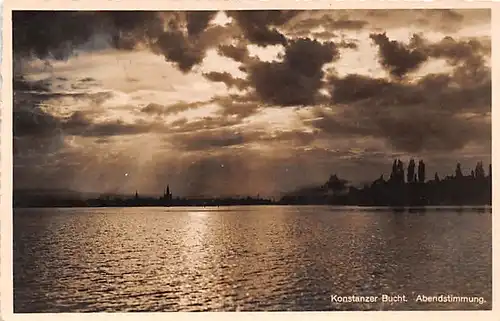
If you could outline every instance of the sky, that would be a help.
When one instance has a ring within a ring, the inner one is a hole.
[[[14,188],[61,188],[87,192],[161,194],[168,183],[176,196],[278,195],[296,188],[324,183],[332,173],[358,186],[389,174],[393,160],[399,157],[406,165],[410,158],[425,160],[429,180],[438,172],[441,177],[453,174],[456,163],[460,162],[465,173],[479,162],[491,164],[491,14],[489,9],[455,10],[415,9],[357,10],[165,12],[147,11],[13,12],[13,72]]]

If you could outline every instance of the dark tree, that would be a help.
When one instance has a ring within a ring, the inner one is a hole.
[[[385,179],[384,181],[383,173],[377,180],[373,181],[373,183],[371,185],[372,188],[376,186],[383,186],[385,183]]]
[[[392,170],[389,181],[399,183],[404,183],[405,180],[404,175],[404,171],[403,164],[400,159],[396,159],[393,163]]]
[[[411,159],[409,162],[408,168],[407,171],[407,182],[409,183],[414,182],[415,172],[415,163],[414,159]]]
[[[441,181],[440,180],[437,172],[435,172],[434,180],[437,182]]]
[[[424,183],[425,181],[425,165],[423,161],[421,160],[420,159],[418,166],[418,180],[420,183]]]
[[[482,162],[478,162],[475,169],[475,177],[478,178],[484,178],[485,176],[485,174]]]
[[[462,178],[463,176],[461,168],[461,164],[459,163],[457,163],[455,173],[455,177],[458,178]]]
[[[391,175],[390,176],[390,180],[395,180],[397,177],[397,160],[394,160],[392,167]]]
[[[404,183],[404,170],[402,161],[398,159],[397,168],[397,181],[401,183]]]
[[[326,184],[326,187],[331,190],[334,191],[343,191],[346,187],[347,181],[342,179],[339,179],[336,174],[335,175],[331,175],[329,179]]]

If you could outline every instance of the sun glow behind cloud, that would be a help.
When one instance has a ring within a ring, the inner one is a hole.
[[[201,69],[204,72],[209,72],[213,71],[220,72],[228,72],[233,76],[237,78],[245,78],[247,75],[238,68],[242,66],[242,64],[235,61],[229,58],[219,55],[215,49],[207,50],[206,56],[203,62]]]
[[[279,61],[280,59],[280,55],[284,53],[284,49],[282,45],[278,45],[263,47],[255,45],[248,45],[248,49],[251,57],[255,57],[259,58],[259,60],[267,62],[275,61]]]
[[[228,17],[226,13],[223,11],[219,11],[216,15],[212,21],[212,24],[223,26],[230,24],[233,20],[232,18]]]
[[[301,89],[315,88],[316,84],[300,73],[303,67],[314,68],[308,61],[297,59],[293,61],[291,68],[294,79],[279,77],[285,68],[279,65],[285,53],[285,44],[253,44],[241,35],[232,39],[223,39],[223,44],[245,45],[249,56],[240,61],[221,55],[218,44],[211,44],[212,38],[203,40],[207,48],[187,47],[182,54],[167,48],[154,52],[141,40],[135,49],[125,51],[111,48],[109,35],[96,35],[66,60],[33,59],[19,65],[19,73],[29,81],[49,81],[50,93],[44,93],[49,98],[40,103],[41,110],[61,121],[73,121],[72,125],[84,127],[88,125],[97,132],[112,133],[106,137],[79,137],[73,132],[63,132],[63,142],[73,155],[81,153],[81,162],[86,164],[83,173],[90,177],[83,189],[94,188],[99,177],[106,174],[99,166],[123,173],[111,175],[108,189],[120,187],[127,190],[136,186],[153,190],[157,185],[148,186],[147,179],[141,180],[137,177],[155,176],[156,163],[175,163],[171,158],[176,149],[187,159],[197,154],[196,162],[215,154],[220,158],[239,155],[246,160],[260,164],[254,153],[271,158],[315,158],[319,162],[340,164],[339,160],[360,160],[367,156],[373,164],[381,164],[397,154],[408,155],[414,152],[396,150],[405,142],[420,139],[410,135],[389,142],[386,137],[395,136],[387,129],[391,124],[408,128],[404,114],[407,109],[391,110],[402,96],[394,95],[395,104],[384,101],[377,116],[359,101],[352,101],[347,90],[345,101],[335,102],[332,93],[337,87],[329,83],[332,76],[342,78],[353,74],[371,79],[392,79],[389,71],[381,65],[379,48],[369,36],[376,29],[369,27],[351,27],[360,21],[362,14],[344,29],[339,28],[328,34],[333,29],[315,25],[299,36],[295,35],[289,39],[305,38],[316,35],[323,46],[327,41],[352,43],[351,47],[339,48],[339,59],[320,66],[324,73],[316,91],[320,97],[317,104],[281,103]],[[412,28],[397,26],[380,28],[390,40],[407,45],[414,34],[424,34],[427,41],[436,42],[448,35],[456,38],[483,37],[488,41],[491,32],[489,24],[482,23],[447,32],[440,29],[432,30],[417,23]],[[407,84],[414,83],[425,76],[434,73],[451,73],[454,69],[443,59],[430,59],[404,77]],[[187,71],[181,71],[168,55],[183,55],[187,49],[193,49],[186,58],[193,59],[203,50],[202,60]],[[228,34],[233,35],[236,19],[228,17],[226,13],[220,12],[208,24],[209,28],[223,27],[229,29]],[[270,82],[258,90],[256,82],[268,80],[273,75],[285,83],[290,80],[289,87],[267,92],[265,88],[278,85]],[[266,66],[266,62],[274,68],[264,69],[268,74],[261,78],[256,77],[254,66]],[[400,103],[409,109],[422,107],[410,100]],[[286,35],[292,35],[295,31],[287,26],[277,28]],[[386,126],[384,116],[399,118]],[[322,13],[311,13],[300,18],[321,17]],[[316,57],[313,49],[305,48],[307,53]],[[208,73],[214,73],[218,80],[209,79]],[[341,163],[345,168],[352,169],[352,164]],[[486,154],[467,147],[466,151]],[[130,178],[122,178],[124,172],[130,173]],[[259,30],[258,36],[266,35],[264,30]],[[370,117],[375,118],[381,123],[374,124]],[[354,122],[353,118],[359,119],[361,126]],[[362,92],[364,87],[354,88]],[[297,96],[299,100],[309,96]],[[187,169],[179,165],[178,169]]]

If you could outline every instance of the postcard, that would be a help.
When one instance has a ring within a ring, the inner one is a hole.
[[[451,2],[447,5],[401,2],[240,2],[50,2],[25,1],[5,2],[2,111],[2,317],[8,320],[34,318],[163,317],[174,318],[375,318],[386,319],[446,317],[492,319],[498,304],[494,291],[493,157],[492,92],[494,8],[488,4]]]

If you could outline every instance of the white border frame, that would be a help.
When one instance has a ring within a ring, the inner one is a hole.
[[[500,295],[498,295],[499,247],[493,245],[493,299],[491,311],[409,311],[401,312],[384,311],[352,312],[205,312],[199,313],[177,312],[139,313],[55,313],[13,314],[12,221],[12,140],[12,30],[11,19],[13,10],[167,10],[240,9],[384,9],[437,8],[491,8],[492,48],[492,88],[500,88],[499,74],[500,46],[500,38],[494,33],[500,33],[500,4],[489,1],[461,1],[457,0],[433,1],[426,0],[422,1],[410,0],[405,1],[391,0],[350,1],[334,0],[159,0],[37,0],[6,0],[3,5],[3,56],[1,69],[3,82],[2,87],[0,123],[1,136],[0,143],[0,238],[1,243],[0,260],[1,267],[0,274],[0,318],[7,320],[128,320],[138,318],[152,320],[171,318],[178,320],[230,320],[234,318],[249,320],[256,318],[263,320],[301,320],[305,318],[312,318],[316,320],[330,320],[335,317],[356,320],[399,320],[406,318],[437,320],[448,318],[455,320],[500,320]],[[493,170],[493,185],[492,244],[500,244],[499,226],[500,220],[495,218],[496,209],[500,203],[495,197],[497,191],[495,182],[500,178],[500,171]],[[494,144],[499,138],[500,128],[495,128],[497,113],[494,107],[498,99],[495,90],[492,90],[492,162],[494,169],[499,160]]]

